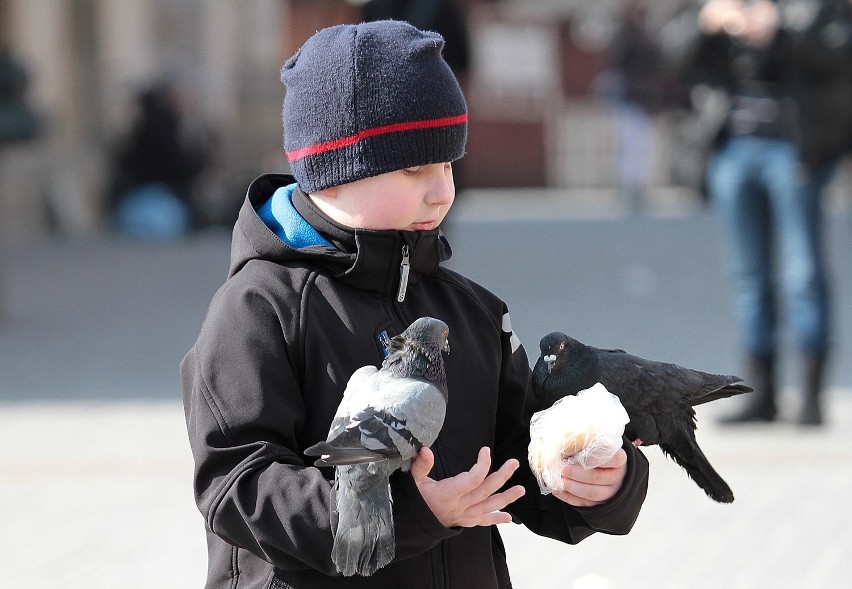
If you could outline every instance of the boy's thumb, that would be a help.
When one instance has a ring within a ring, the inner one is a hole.
[[[429,448],[423,447],[418,453],[411,465],[411,474],[416,484],[423,482],[428,476],[434,465],[434,455]]]

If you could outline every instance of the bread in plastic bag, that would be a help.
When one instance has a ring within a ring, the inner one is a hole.
[[[629,416],[617,397],[608,391],[603,384],[598,383],[590,388],[558,400],[549,408],[535,413],[531,419],[530,428],[529,463],[538,481],[542,494],[548,494],[554,490],[562,490],[561,466],[565,463],[578,463],[586,469],[592,469],[610,460],[621,447],[625,426],[629,421]]]

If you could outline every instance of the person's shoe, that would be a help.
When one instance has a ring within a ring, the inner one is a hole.
[[[801,406],[797,419],[797,424],[805,426],[821,426],[823,423],[822,411],[817,398],[809,398]]]
[[[774,421],[777,415],[777,409],[775,401],[775,391],[774,358],[770,357],[753,357],[749,359],[748,366],[749,381],[744,384],[752,387],[754,391],[745,396],[747,400],[745,407],[737,413],[722,417],[717,421],[723,425],[733,425],[755,423],[766,423]]]
[[[824,358],[813,356],[805,356],[803,363],[803,401],[797,419],[797,424],[807,426],[820,426],[823,422],[823,418],[820,400],[821,400],[823,380],[826,362]]]

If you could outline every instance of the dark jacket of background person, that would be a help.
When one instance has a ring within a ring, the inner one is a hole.
[[[692,157],[706,159],[724,132],[731,108],[730,95],[753,80],[770,82],[778,86],[786,103],[784,120],[789,136],[800,149],[802,162],[813,170],[837,159],[848,149],[852,130],[852,5],[846,0],[783,0],[778,3],[780,15],[779,31],[766,48],[757,49],[738,42],[725,35],[705,36],[698,30],[697,19],[701,4],[693,4],[668,23],[661,36],[664,53],[668,64],[693,86],[691,94],[692,116],[679,131],[682,144],[675,149],[674,157]],[[695,161],[692,183],[700,187],[704,162]]]
[[[404,20],[421,29],[435,31],[441,34],[446,42],[442,55],[458,77],[464,75],[469,67],[469,37],[463,9],[459,5],[458,0],[368,0],[361,9],[364,21],[371,21],[387,19]]]
[[[25,67],[19,62],[8,48],[2,47],[0,51],[0,148],[5,143],[17,142],[32,139],[36,136],[39,129],[39,120],[36,114],[26,101],[26,92],[29,80]]]
[[[674,75],[664,64],[657,36],[648,23],[648,0],[631,0],[623,3],[618,28],[606,53],[605,87],[600,89],[607,98],[619,102],[624,102],[636,105],[649,114],[655,114],[672,107],[680,102],[679,87]]]
[[[128,136],[119,146],[115,158],[112,197],[116,201],[133,188],[151,184],[160,184],[169,187],[179,199],[191,204],[192,185],[210,161],[209,145],[192,141],[184,135],[183,116],[179,103],[180,97],[176,88],[168,84],[157,84],[139,95],[138,102],[139,111]]]

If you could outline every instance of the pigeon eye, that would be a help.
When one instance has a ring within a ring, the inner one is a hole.
[[[559,348],[560,351],[565,349],[565,345],[564,341],[563,343],[560,343]]]

